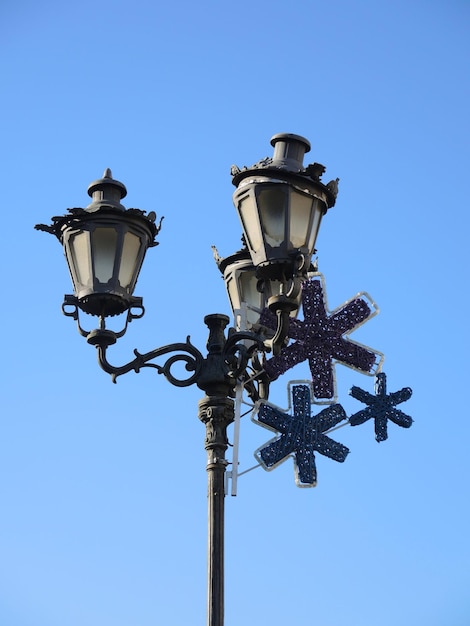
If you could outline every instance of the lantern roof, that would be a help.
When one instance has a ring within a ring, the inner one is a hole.
[[[67,227],[78,226],[87,220],[97,218],[105,215],[110,217],[114,216],[118,219],[125,219],[124,215],[130,219],[134,219],[149,229],[151,235],[149,247],[159,245],[155,239],[161,228],[162,217],[157,225],[155,211],[148,212],[135,208],[127,208],[119,201],[127,195],[127,190],[124,184],[117,180],[113,179],[111,170],[107,168],[104,172],[103,177],[92,182],[87,189],[92,201],[86,208],[69,208],[66,215],[52,217],[52,225],[40,224],[35,225],[35,229],[54,234],[62,243],[63,232]]]
[[[232,179],[234,186],[238,187],[249,182],[255,177],[263,177],[272,178],[295,184],[296,182],[310,188],[319,188],[325,193],[327,200],[327,207],[331,208],[335,205],[338,189],[339,177],[325,184],[320,180],[326,170],[325,166],[317,162],[304,166],[303,161],[304,155],[311,150],[310,142],[302,136],[290,133],[278,133],[271,138],[271,144],[274,148],[274,153],[272,157],[265,157],[250,167],[244,166],[240,168],[234,164],[231,169]]]

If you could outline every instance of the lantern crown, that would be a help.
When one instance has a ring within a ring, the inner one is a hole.
[[[284,168],[291,171],[300,171],[304,170],[303,163],[304,154],[310,151],[311,147],[310,142],[306,139],[298,135],[287,133],[281,133],[273,136],[270,143],[274,148],[274,153],[272,159],[272,166],[280,168]]]
[[[291,133],[278,133],[272,137],[270,142],[274,149],[273,157],[265,157],[250,167],[245,166],[241,168],[233,164],[231,171],[233,185],[239,188],[251,181],[255,177],[268,177],[273,178],[294,184],[296,182],[311,190],[324,194],[327,208],[334,207],[338,191],[338,178],[325,184],[320,180],[326,170],[325,166],[316,162],[307,165],[303,164],[304,155],[311,151],[311,144],[307,139],[299,135]]]
[[[124,211],[125,207],[119,201],[127,195],[127,190],[124,184],[119,181],[113,179],[111,169],[106,167],[102,178],[94,181],[88,186],[88,195],[92,198],[92,202],[85,208],[89,212],[94,212],[103,208],[107,208],[116,209]]]

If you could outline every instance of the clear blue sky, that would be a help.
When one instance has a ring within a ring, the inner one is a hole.
[[[344,465],[318,457],[319,485],[314,489],[297,489],[290,460],[271,473],[258,469],[240,478],[238,497],[227,499],[226,626],[300,624],[330,626],[466,626],[470,623],[469,570],[469,489],[468,334],[469,4],[467,0],[411,0],[199,2],[4,0],[0,9],[2,197],[3,211],[0,252],[3,281],[0,452],[0,626],[201,626],[205,624],[206,502],[204,431],[197,418],[198,388],[176,389],[152,371],[123,376],[115,386],[97,365],[94,351],[61,313],[62,297],[72,289],[59,244],[51,236],[33,230],[34,224],[88,203],[87,186],[108,167],[128,188],[127,204],[166,216],[158,247],[149,252],[135,294],[143,296],[146,314],[111,351],[110,360],[119,365],[131,359],[133,347],[145,351],[187,337],[203,350],[206,338],[203,315],[230,311],[224,288],[212,258],[211,243],[225,256],[239,247],[240,229],[231,201],[230,165],[250,165],[271,153],[270,136],[281,131],[302,134],[313,143],[308,162],[325,163],[327,179],[340,177],[339,201],[324,220],[317,245],[331,309],[365,289],[382,311],[352,337],[383,352],[390,392],[410,385],[415,393],[404,407],[416,420],[409,431],[391,425],[387,442],[376,444],[371,424],[335,433],[352,450]],[[340,401],[349,414],[360,407],[347,393],[352,384],[372,391],[373,379],[337,366]],[[253,451],[270,437],[268,432],[246,419],[242,423],[241,468],[254,465]],[[273,385],[272,402],[286,407],[287,381],[308,376],[301,365]]]

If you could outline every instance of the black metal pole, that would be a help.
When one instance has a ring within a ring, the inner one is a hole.
[[[234,418],[234,402],[232,398],[235,382],[228,374],[228,368],[223,355],[225,340],[224,329],[230,319],[224,315],[210,315],[204,319],[209,328],[208,355],[197,383],[200,388],[206,391],[206,395],[199,403],[199,417],[206,427],[205,446],[207,453],[208,499],[208,547],[207,626],[223,626],[224,622],[224,523],[225,473],[227,464],[225,453],[228,446],[227,428]]]
[[[223,626],[224,620],[224,525],[225,473],[227,464],[225,453],[228,444],[227,435],[227,426],[233,421],[234,409],[233,401],[228,398],[211,396],[199,401],[199,416],[206,426],[205,447],[207,451],[208,507],[208,539],[207,618],[207,626]]]

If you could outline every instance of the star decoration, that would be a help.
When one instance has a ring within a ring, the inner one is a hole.
[[[289,325],[288,337],[296,341],[282,349],[280,354],[265,361],[264,368],[269,377],[273,380],[299,363],[308,360],[312,377],[314,398],[333,401],[336,397],[336,388],[334,370],[334,362],[339,362],[363,373],[372,374],[376,371],[384,356],[372,349],[350,340],[347,336],[375,314],[378,310],[375,304],[364,294],[359,294],[330,313],[327,308],[323,276],[318,274],[313,278],[304,282],[302,286],[302,304],[304,320],[291,319]],[[266,310],[261,317],[261,323],[268,327],[272,327],[272,314]]]
[[[311,416],[311,397],[309,385],[296,385],[292,387],[293,409],[292,415],[269,403],[261,403],[258,408],[257,417],[253,417],[254,421],[271,430],[276,431],[281,434],[255,452],[255,456],[263,467],[267,470],[271,470],[292,455],[294,459],[296,482],[298,486],[309,487],[315,486],[317,481],[317,475],[314,452],[317,452],[339,462],[344,462],[349,452],[348,448],[328,437],[325,433],[347,417],[342,406],[338,404],[332,404],[315,416]]]
[[[390,420],[401,427],[408,428],[412,425],[412,418],[405,414],[400,410],[396,408],[396,405],[406,401],[412,396],[412,390],[408,387],[404,388],[399,391],[388,394],[386,392],[386,377],[385,373],[379,373],[376,375],[375,396],[355,386],[351,388],[350,393],[354,398],[367,405],[366,408],[351,416],[349,421],[352,426],[360,425],[372,418],[375,420],[375,437],[378,442],[384,441],[388,438],[387,427],[387,422]]]

